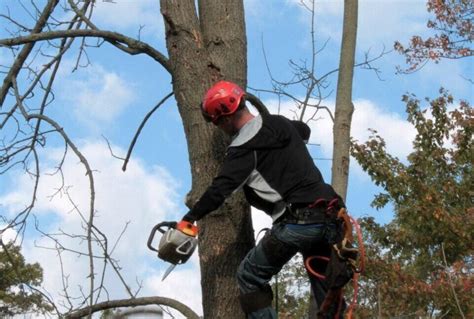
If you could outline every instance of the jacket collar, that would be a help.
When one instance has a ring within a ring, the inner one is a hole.
[[[254,137],[262,127],[262,116],[258,115],[245,124],[239,131],[236,135],[233,136],[232,141],[229,147],[235,147],[240,146],[244,144]]]

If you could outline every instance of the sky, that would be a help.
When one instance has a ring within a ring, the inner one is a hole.
[[[171,90],[170,77],[161,66],[145,56],[129,56],[105,44],[99,48],[88,48],[89,66],[74,71],[78,50],[73,50],[64,60],[55,85],[55,101],[48,109],[48,114],[57,120],[89,160],[94,171],[96,186],[97,223],[115,246],[114,253],[132,290],[140,289],[139,296],[157,295],[175,298],[187,304],[198,313],[202,314],[198,257],[196,253],[187,264],[180,266],[162,283],[161,277],[168,266],[145,247],[149,232],[156,223],[165,220],[178,220],[186,211],[183,200],[190,188],[191,180],[185,137],[175,101],[171,98],[155,113],[142,132],[126,172],[121,171],[122,162],[111,155],[107,140],[115,155],[123,157],[134,134],[144,115]],[[364,142],[369,136],[369,128],[375,129],[385,138],[389,152],[403,160],[409,154],[415,131],[407,122],[401,97],[408,92],[416,94],[419,98],[435,97],[440,87],[445,87],[456,97],[472,101],[472,85],[464,79],[473,75],[472,64],[465,60],[442,61],[438,64],[430,63],[418,72],[409,75],[396,73],[396,66],[404,66],[404,58],[392,51],[373,63],[381,71],[378,77],[372,70],[355,69],[353,98],[355,109],[350,136]],[[272,75],[276,80],[285,81],[292,79],[289,60],[300,63],[311,60],[311,15],[295,0],[245,0],[248,53],[248,87],[266,90],[271,89],[271,78],[266,65],[265,56]],[[78,160],[69,152],[64,164],[64,177],[70,196],[56,191],[62,183],[58,175],[51,175],[61,159],[64,147],[55,137],[51,137],[45,149],[40,152],[43,173],[33,217],[42,229],[49,232],[80,232],[82,228],[80,213],[87,213],[89,193],[88,181]],[[382,51],[391,51],[395,41],[406,43],[413,34],[426,35],[428,14],[424,0],[360,0],[356,61],[362,62],[366,53],[376,57]],[[164,29],[158,0],[115,0],[115,3],[97,1],[93,19],[99,28],[120,32],[146,41],[165,54]],[[30,227],[23,239],[23,252],[28,262],[39,262],[44,270],[44,286],[53,296],[60,298],[63,281],[59,275],[62,266],[70,276],[67,283],[74,295],[79,294],[78,286],[87,282],[87,260],[76,255],[63,253],[63,264],[58,263],[58,252],[40,247],[54,247],[54,243]],[[343,0],[317,0],[315,17],[316,47],[321,50],[316,57],[316,74],[321,75],[338,68],[342,26]],[[354,217],[371,216],[381,223],[389,222],[393,215],[391,207],[378,211],[370,206],[373,196],[380,191],[356,162],[351,159],[347,204]],[[8,218],[31,200],[32,182],[29,176],[15,170],[0,176],[0,214]],[[309,149],[325,179],[329,182],[332,150],[332,124],[327,114],[321,113],[317,121],[310,121],[312,132]],[[280,101],[272,94],[261,94],[261,98],[273,113],[278,111],[289,118],[294,116],[295,106],[289,101]],[[0,0],[0,13],[9,12],[27,24],[32,23],[17,0]],[[126,291],[111,270],[106,279],[111,298],[126,298]],[[270,219],[261,212],[253,211],[255,233],[270,224]],[[336,77],[331,79],[324,105],[334,109]],[[11,65],[11,52],[0,47],[0,65]],[[74,238],[63,238],[64,244],[84,251],[84,243]],[[2,239],[7,241],[16,236],[12,230],[2,234]],[[56,16],[65,20],[69,14],[59,10]],[[1,131],[2,138],[9,137],[9,126]],[[40,56],[33,63],[41,64],[46,59]],[[9,35],[1,28],[0,37],[5,39]],[[294,88],[294,95],[302,95],[301,88]],[[4,105],[10,105],[13,101],[8,98]]]

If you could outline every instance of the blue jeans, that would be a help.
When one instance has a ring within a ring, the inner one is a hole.
[[[302,253],[304,259],[309,256],[328,256],[332,245],[336,238],[336,224],[312,224],[306,225],[286,224],[280,223],[274,225],[261,241],[250,251],[241,263],[237,272],[237,277],[240,290],[242,295],[253,293],[260,290],[269,283],[272,277],[277,274],[286,263],[297,253]],[[276,311],[270,305],[247,314],[247,319],[277,319]],[[311,286],[317,302],[320,306],[324,298],[327,290],[323,282],[309,275],[311,282]]]

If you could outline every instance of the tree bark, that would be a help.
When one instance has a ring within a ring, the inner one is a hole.
[[[334,139],[333,146],[332,179],[332,185],[338,194],[345,200],[347,192],[350,154],[350,131],[353,111],[354,107],[352,101],[352,89],[356,42],[357,30],[358,6],[358,0],[344,0],[344,14],[340,61],[337,90],[333,135]]]
[[[221,78],[234,81],[246,88],[246,41],[243,5],[242,1],[229,0],[215,1],[203,0],[199,2],[199,19],[196,12],[194,0],[161,0],[161,10],[165,22],[166,38],[174,90],[179,109],[182,119],[188,146],[192,178],[192,190],[188,196],[187,205],[191,206],[207,188],[220,167],[229,139],[210,124],[206,123],[201,116],[200,106],[201,100],[207,88]],[[249,208],[240,193],[230,199],[217,211],[209,215],[199,223],[199,248],[204,318],[244,318],[238,302],[238,290],[235,278],[235,272],[240,262],[254,243]]]

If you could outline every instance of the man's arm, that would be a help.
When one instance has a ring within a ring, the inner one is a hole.
[[[183,220],[193,222],[202,218],[219,207],[229,195],[243,186],[249,176],[255,167],[255,159],[254,152],[249,150],[230,148],[226,156],[220,172],[214,179],[212,183],[192,208],[183,218]]]

